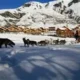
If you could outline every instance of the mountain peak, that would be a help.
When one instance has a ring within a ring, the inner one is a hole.
[[[67,7],[68,3],[72,0],[54,0],[56,1],[51,1],[47,3],[41,3],[36,1],[32,1],[28,2],[21,6],[15,9],[5,10],[0,11],[0,17],[1,15],[3,19],[1,21],[0,19],[0,23],[1,27],[2,25],[1,23],[5,21],[5,25],[9,24],[9,25],[13,24],[22,26],[33,27],[48,27],[55,26],[59,24],[59,25],[61,24],[65,25],[66,23],[65,16],[66,14],[66,18],[69,20],[67,20],[69,24],[76,24],[76,20],[75,22],[74,18],[69,18],[72,17],[73,17],[71,12],[70,10],[67,12],[66,11],[68,7],[68,5]],[[66,9],[65,7],[64,5],[66,5]],[[69,13],[70,14],[67,14],[65,13]]]

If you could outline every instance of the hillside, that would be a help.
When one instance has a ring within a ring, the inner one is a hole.
[[[79,24],[80,20],[79,14],[78,10],[77,12],[75,11],[79,9],[79,6],[80,2],[75,3],[70,0],[64,1],[66,0],[61,1],[63,0],[57,0],[55,1],[51,1],[47,3],[42,3],[34,1],[28,2],[19,7],[15,9],[10,9],[0,10],[0,26],[8,26],[14,24],[20,26],[35,27],[44,27],[59,26],[63,26],[67,24],[70,26],[74,26],[73,27],[78,24]],[[78,7],[74,8],[75,4]],[[71,5],[68,4],[72,3],[71,4]]]

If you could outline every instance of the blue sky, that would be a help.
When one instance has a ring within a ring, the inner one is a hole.
[[[27,2],[32,1],[47,2],[52,1],[54,0],[0,0],[0,9],[5,9],[12,8],[16,8],[22,5]]]

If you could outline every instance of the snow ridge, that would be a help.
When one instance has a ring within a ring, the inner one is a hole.
[[[19,7],[14,9],[10,9],[0,10],[0,17],[1,15],[0,20],[0,26],[12,25],[14,24],[19,26],[20,24],[20,26],[35,27],[47,27],[56,26],[62,24],[60,25],[64,25],[66,24],[66,20],[67,21],[69,25],[75,25],[80,21],[75,22],[77,21],[73,19],[75,18],[69,18],[73,16],[73,15],[76,16],[73,14],[65,14],[68,10],[72,9],[73,11],[73,6],[75,5],[73,5],[69,7],[68,6],[69,2],[73,1],[71,0],[57,0],[55,1],[51,1],[47,3],[42,3],[34,1],[28,2],[23,5]],[[64,12],[63,10],[66,5],[66,7],[67,7],[65,11],[64,9]],[[78,4],[80,4],[79,2]],[[63,12],[62,14],[62,10]],[[74,13],[76,13],[75,11]],[[77,7],[78,9],[78,6]]]

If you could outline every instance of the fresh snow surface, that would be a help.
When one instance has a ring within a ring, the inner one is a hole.
[[[1,16],[0,17],[0,26],[5,26],[6,24],[5,18]]]
[[[48,39],[52,38],[53,37],[34,35],[36,36],[24,34],[19,33],[21,34],[10,34],[4,33],[6,34],[0,34],[0,38],[8,38],[15,42],[17,44],[12,48],[11,49],[8,45],[8,48],[6,48],[3,46],[4,47],[0,49],[0,80],[80,80],[80,47],[79,43],[77,46],[77,44],[71,45],[56,45],[40,46],[35,46],[25,47],[24,48],[22,39],[24,36],[27,40],[28,37],[29,39],[39,41],[39,40]],[[67,41],[73,40],[75,39],[71,39],[67,38]]]
[[[70,10],[71,8],[74,12],[76,14],[80,16],[80,2],[79,2],[77,3],[76,3],[69,7]],[[75,6],[76,6],[76,7],[75,8]]]
[[[17,10],[15,9],[0,9],[0,13],[4,13],[4,12],[8,11],[12,13],[16,13],[15,12],[17,13]]]

